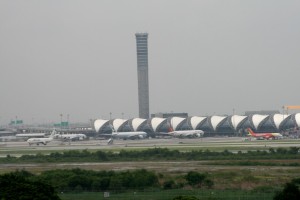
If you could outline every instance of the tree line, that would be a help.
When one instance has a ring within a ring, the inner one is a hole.
[[[206,160],[238,160],[261,159],[300,159],[299,147],[291,147],[287,149],[283,148],[276,148],[278,149],[271,148],[267,150],[248,151],[246,152],[239,151],[236,153],[231,152],[227,150],[220,152],[211,151],[207,150],[196,150],[184,152],[177,150],[172,150],[165,148],[155,148],[139,151],[128,151],[122,150],[118,153],[113,152],[109,151],[101,151],[91,152],[87,150],[73,150],[61,152],[56,152],[48,154],[49,155],[39,153],[35,155],[23,155],[19,157],[15,157],[8,155],[4,158],[0,158],[0,163],[33,163],[40,162],[38,163],[65,162],[95,162],[118,161],[150,161],[183,160],[191,160],[195,161]]]
[[[194,188],[200,188],[204,187],[209,188],[213,187],[213,183],[208,174],[191,171],[181,177],[186,181],[182,184],[175,183],[175,180],[169,178],[167,181],[162,174],[156,174],[153,172],[143,169],[128,171],[117,172],[115,171],[98,171],[77,169],[61,169],[45,171],[40,174],[36,175],[24,170],[4,174],[0,175],[0,199],[29,200],[60,200],[59,193],[66,192],[99,192],[106,191],[115,192],[142,191],[150,188],[154,189],[172,189],[177,184],[177,188],[181,187],[182,188],[188,186]],[[298,200],[300,197],[300,192],[299,188],[300,182],[300,178],[295,178],[285,184],[283,189],[275,193],[273,200]],[[174,200],[188,200],[190,199],[197,200],[198,198],[191,196],[179,196],[174,198]]]
[[[37,199],[46,199],[44,200],[52,199],[54,200],[59,199],[58,193],[67,192],[99,192],[103,191],[120,192],[125,192],[131,190],[137,191],[142,191],[149,188],[164,189],[172,189],[177,184],[175,180],[171,180],[171,185],[168,185],[171,179],[165,180],[162,174],[158,175],[153,172],[144,169],[140,169],[131,171],[123,171],[119,172],[113,171],[100,171],[84,170],[77,168],[75,169],[61,169],[45,171],[40,174],[36,175],[24,170],[4,174],[0,176],[0,199],[28,200]],[[186,185],[197,188],[206,187],[212,187],[213,183],[208,176],[208,174],[204,174],[197,172],[191,171],[182,177],[186,181],[179,186],[183,187]],[[176,186],[178,189],[179,184]]]

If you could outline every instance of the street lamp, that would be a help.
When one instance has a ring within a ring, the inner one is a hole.
[[[67,124],[69,130],[69,114],[67,114]]]
[[[234,135],[236,133],[235,120],[235,110],[233,107],[233,114],[232,119],[233,127]]]
[[[60,120],[61,124],[60,122],[60,127],[62,130],[62,120],[63,114],[60,114]]]

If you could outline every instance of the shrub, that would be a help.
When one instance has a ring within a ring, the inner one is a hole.
[[[275,197],[274,195],[274,200],[299,200],[300,198],[300,193],[299,189],[296,184],[292,183],[287,183],[284,188],[283,191],[276,193]]]
[[[174,180],[167,180],[169,181],[165,181],[163,184],[163,189],[173,189],[175,187],[175,183]]]

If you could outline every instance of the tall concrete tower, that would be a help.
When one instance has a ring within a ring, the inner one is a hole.
[[[138,89],[139,109],[139,117],[141,118],[148,119],[149,117],[149,96],[148,75],[148,33],[136,33],[135,36],[136,36],[137,54],[137,63],[138,83]]]

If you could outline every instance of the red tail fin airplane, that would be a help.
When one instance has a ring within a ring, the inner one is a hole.
[[[247,131],[250,133],[247,135],[254,137],[258,139],[262,138],[265,139],[277,139],[281,137],[284,137],[279,133],[254,133],[251,128],[247,128]]]

